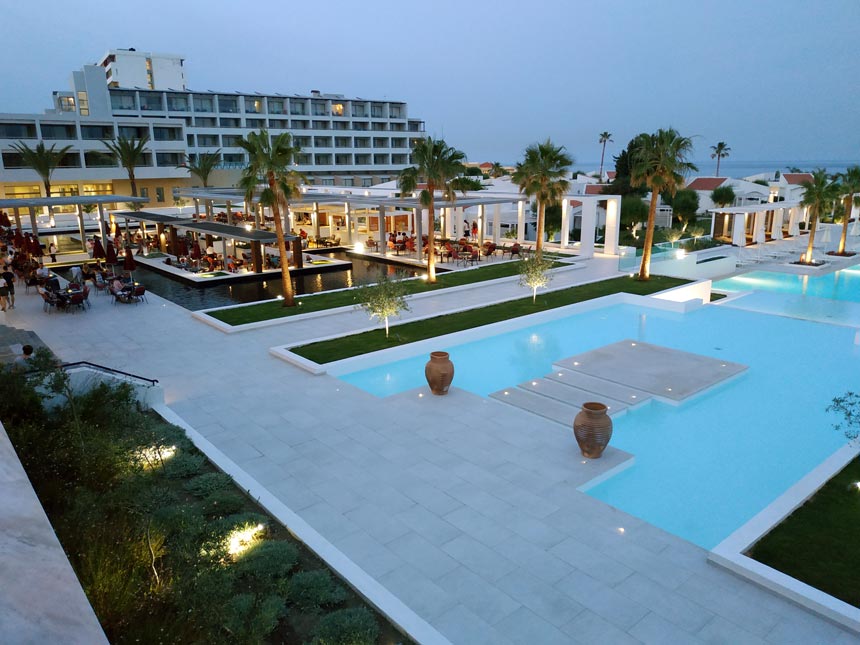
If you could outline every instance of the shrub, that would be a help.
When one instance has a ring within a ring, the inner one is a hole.
[[[203,511],[206,516],[225,516],[237,513],[242,509],[246,502],[245,498],[233,490],[227,489],[225,490],[217,490],[209,494],[203,501]]]
[[[207,473],[195,477],[184,484],[184,489],[194,495],[201,498],[205,498],[214,492],[222,490],[232,485],[232,477],[223,473]]]
[[[296,546],[286,541],[266,541],[253,548],[237,561],[233,567],[236,575],[245,580],[249,585],[262,584],[272,590],[285,591],[288,586],[288,576],[298,563],[299,552]]]
[[[379,628],[372,614],[366,608],[349,608],[332,612],[321,618],[315,631],[314,645],[372,645],[377,642]]]
[[[164,462],[164,471],[165,475],[171,478],[186,478],[200,474],[203,469],[205,458],[199,454],[195,454],[188,451],[179,451],[176,455]]]
[[[325,570],[315,570],[311,571],[303,571],[296,574],[290,579],[288,586],[288,597],[290,602],[300,610],[308,612],[316,612],[326,606],[331,606],[343,601],[347,596],[346,590],[332,578],[331,574]]]
[[[224,623],[225,628],[238,643],[258,643],[263,641],[277,626],[279,619],[285,614],[284,601],[276,596],[265,596],[254,594],[239,594],[232,597],[227,603],[225,608]]]

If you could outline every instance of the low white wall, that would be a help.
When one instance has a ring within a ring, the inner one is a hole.
[[[736,253],[729,247],[717,247],[708,250],[688,254],[683,257],[660,261],[652,264],[652,272],[659,275],[694,280],[704,280],[726,275],[735,271],[737,262]],[[700,261],[707,258],[718,258],[705,262]]]

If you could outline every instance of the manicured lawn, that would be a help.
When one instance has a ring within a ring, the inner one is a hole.
[[[855,459],[810,499],[753,547],[750,554],[754,559],[857,607],[860,607],[860,492],[856,485],[860,478],[860,459]]]
[[[330,293],[324,293],[310,297],[297,297],[297,307],[284,307],[280,301],[268,302],[212,312],[207,315],[233,326],[353,305],[357,304],[354,290],[346,290]],[[490,262],[477,269],[438,274],[436,284],[430,284],[422,280],[407,280],[407,293],[419,293],[518,275],[520,264],[516,262]],[[565,266],[559,263],[554,266]]]
[[[689,281],[653,275],[649,281],[642,282],[627,276],[540,294],[535,304],[530,297],[404,324],[392,328],[390,337],[386,338],[383,329],[375,330],[293,348],[294,353],[319,363],[325,363],[404,344],[543,311],[616,293],[623,292],[639,295],[646,295],[684,284]]]

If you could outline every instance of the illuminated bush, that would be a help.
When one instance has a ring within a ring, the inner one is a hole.
[[[315,631],[314,645],[372,645],[376,643],[379,631],[378,626],[372,614],[364,607],[337,610],[321,618]]]

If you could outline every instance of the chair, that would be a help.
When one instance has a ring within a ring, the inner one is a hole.
[[[132,297],[135,303],[139,303],[140,301],[147,302],[145,288],[143,285],[137,285],[132,293]]]
[[[493,243],[486,243],[483,248],[482,252],[485,257],[490,258],[494,256],[496,249],[496,245]]]
[[[512,259],[515,254],[519,257],[523,257],[521,255],[521,248],[519,244],[515,243],[510,247],[509,251],[511,259]]]
[[[72,293],[66,305],[66,311],[68,312],[74,309],[78,309],[85,312],[85,296],[83,292]]]
[[[51,309],[56,308],[57,303],[56,298],[53,294],[46,291],[41,291],[39,292],[43,299],[43,311],[50,313]]]

